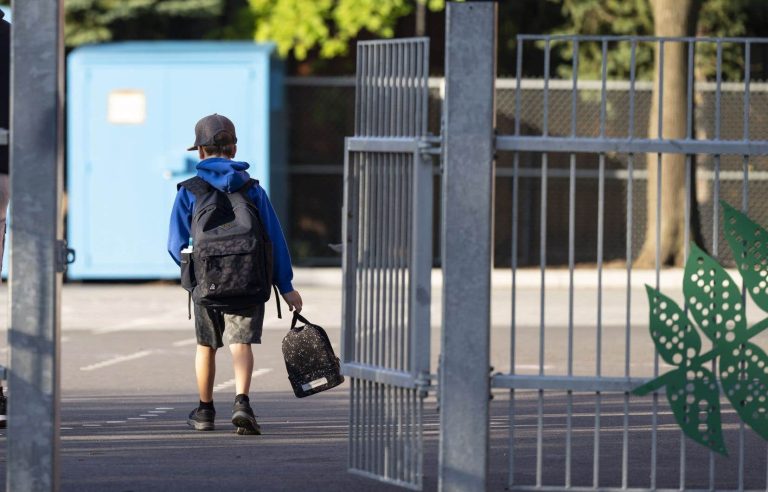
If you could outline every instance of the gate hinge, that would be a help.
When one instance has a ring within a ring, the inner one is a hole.
[[[57,273],[64,273],[66,270],[68,265],[74,262],[76,258],[76,254],[75,249],[69,248],[66,240],[57,240],[56,269]]]
[[[415,383],[421,398],[427,398],[429,391],[436,389],[430,384],[434,376],[427,372],[420,372],[416,378]]]
[[[436,155],[440,155],[442,152],[442,137],[438,136],[428,136],[420,139],[419,144],[420,152],[423,154]]]

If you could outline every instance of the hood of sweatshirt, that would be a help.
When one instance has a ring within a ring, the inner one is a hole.
[[[222,191],[229,193],[236,191],[242,187],[250,178],[249,174],[245,171],[250,167],[249,163],[230,160],[225,158],[213,157],[204,160],[197,164],[198,176],[202,178],[211,185]]]

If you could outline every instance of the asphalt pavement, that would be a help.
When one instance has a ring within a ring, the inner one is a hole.
[[[229,420],[234,384],[230,355],[226,348],[219,351],[214,400],[218,412],[215,432],[195,432],[186,427],[186,416],[197,401],[193,368],[195,344],[193,322],[187,319],[187,294],[172,282],[153,282],[136,284],[66,283],[62,298],[62,360],[61,479],[63,491],[172,491],[251,490],[384,491],[398,488],[347,473],[348,384],[302,400],[292,396],[279,346],[291,318],[276,319],[274,304],[268,306],[262,345],[254,346],[255,362],[251,399],[264,432],[263,436],[237,436]],[[571,485],[592,486],[596,474],[603,486],[647,487],[655,474],[659,488],[680,486],[680,433],[663,396],[658,402],[657,453],[652,457],[651,399],[630,398],[626,403],[631,415],[625,420],[623,396],[574,395],[571,433],[566,432],[566,395],[552,390],[539,401],[538,392],[517,392],[512,407],[508,391],[496,391],[492,405],[489,490],[505,490],[512,468],[514,484]],[[521,272],[515,298],[516,373],[538,374],[542,362],[546,374],[565,374],[570,360],[575,374],[595,375],[598,362],[603,375],[652,376],[655,366],[647,324],[647,303],[642,282],[633,282],[628,294],[621,271],[604,287],[599,327],[594,272],[580,272],[572,296],[562,273],[548,279],[543,318],[538,272]],[[731,458],[716,457],[715,488],[733,488],[741,465],[746,488],[765,488],[766,445],[749,430],[742,433],[746,451],[739,462],[739,427],[733,411],[723,410]],[[297,270],[295,284],[305,299],[304,316],[326,328],[337,349],[340,343],[341,291],[339,269]],[[491,361],[497,371],[510,371],[512,292],[508,271],[494,274]],[[434,393],[425,401],[425,490],[436,490],[439,420]],[[698,445],[687,440],[686,486],[710,488],[709,455]],[[440,280],[437,274],[433,283],[432,336],[433,371],[437,371],[440,335]],[[674,278],[662,282],[670,297],[679,298]],[[0,364],[8,360],[4,334],[0,334]],[[510,455],[510,414],[515,424],[513,451]],[[594,433],[599,402],[600,433]],[[0,321],[7,316],[4,303],[0,303]],[[571,462],[570,477],[566,477],[568,454]],[[595,442],[600,459],[595,469]],[[565,445],[570,433],[571,451]],[[8,298],[3,286],[0,299]]]

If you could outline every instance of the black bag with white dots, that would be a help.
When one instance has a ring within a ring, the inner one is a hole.
[[[296,397],[301,398],[333,388],[344,382],[344,378],[340,371],[340,362],[334,352],[327,334],[323,328],[312,324],[298,313],[294,312],[291,328],[282,341],[282,349],[289,380],[293,388]],[[303,325],[297,326],[299,320]]]

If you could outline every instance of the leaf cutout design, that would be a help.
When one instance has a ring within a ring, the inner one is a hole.
[[[650,309],[650,320],[649,327],[652,339],[661,357],[669,364],[687,366],[689,361],[698,355],[701,348],[701,337],[677,303],[652,287],[646,286]]]
[[[712,258],[692,243],[689,257],[686,263],[683,284],[683,289],[689,312],[703,332],[711,339],[718,343],[722,342],[731,343],[745,340],[747,336],[747,328],[745,312],[745,307],[739,287],[725,270]]]
[[[725,237],[731,249],[746,288],[755,303],[764,311],[768,311],[768,232],[745,215],[725,202],[721,200],[724,216]]]
[[[700,366],[695,368],[674,370],[669,376],[666,394],[676,420],[685,434],[695,441],[725,456],[728,454],[725,446],[722,432],[719,391],[715,375],[709,370]]]
[[[721,383],[726,396],[734,407],[743,422],[747,424],[764,439],[768,440],[768,357],[764,351],[752,343],[741,343],[723,351],[719,361],[719,370]]]

